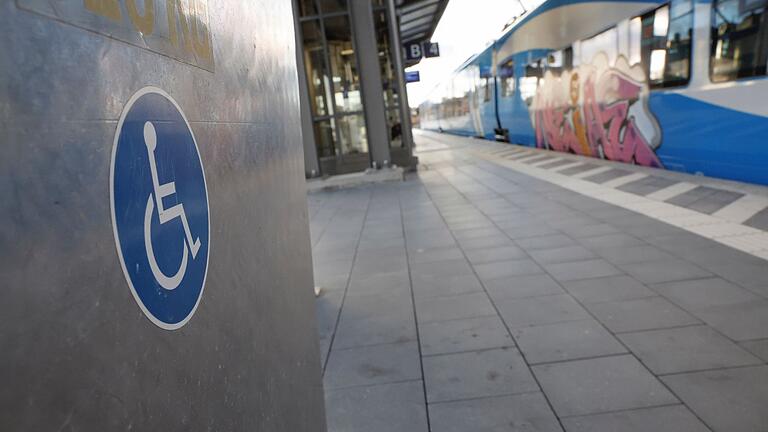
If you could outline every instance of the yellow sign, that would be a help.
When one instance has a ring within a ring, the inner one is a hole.
[[[214,61],[209,26],[207,0],[17,0],[18,7],[60,20],[78,27],[93,31],[210,71],[214,72]]]

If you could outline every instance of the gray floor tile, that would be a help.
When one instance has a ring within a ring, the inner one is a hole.
[[[735,340],[740,341],[768,338],[768,300],[755,301],[733,305],[714,307],[702,310],[696,312],[696,316],[725,335]]]
[[[590,279],[622,274],[622,271],[602,259],[594,259],[590,260],[563,263],[549,264],[544,266],[547,272],[559,281],[569,281],[583,279]]]
[[[638,246],[646,244],[643,241],[635,237],[622,233],[619,232],[597,236],[593,236],[581,238],[580,241],[583,245],[589,249],[597,251],[604,249],[621,247]]]
[[[662,379],[680,398],[690,408],[716,432],[742,432],[765,431],[768,423],[768,365],[703,372],[698,372],[666,376]]]
[[[687,206],[689,208],[707,214],[711,214],[730,204],[744,196],[744,194],[725,190],[721,190],[709,196],[703,198]]]
[[[684,260],[677,259],[627,264],[620,264],[617,266],[642,282],[650,284],[701,278],[712,277],[711,273]]]
[[[616,356],[541,365],[532,368],[544,391],[559,416],[581,415],[678,403],[677,399],[631,355]]]
[[[430,404],[429,408],[430,416],[430,424],[432,432],[499,432],[503,431],[516,432],[557,432],[562,430],[557,419],[541,393],[536,392],[516,395],[493,397],[463,401]]]
[[[538,250],[533,250],[529,252],[532,258],[540,264],[552,264],[576,261],[586,260],[597,257],[596,255],[587,249],[578,245],[570,246]]]
[[[763,339],[761,340],[757,340],[741,342],[740,345],[748,351],[762,359],[763,361],[768,362],[768,339]]]
[[[760,298],[751,292],[737,286],[720,278],[709,278],[657,284],[651,287],[657,292],[688,311],[694,311],[716,306],[722,306],[760,300]]]
[[[613,332],[626,332],[675,327],[701,323],[697,319],[665,299],[661,297],[650,297],[637,299],[586,304],[587,307],[596,317],[600,321]]]
[[[447,247],[449,248],[429,249],[421,249],[409,252],[409,257],[412,263],[424,263],[440,261],[447,261],[461,259],[464,257],[461,251],[458,247]]]
[[[537,223],[533,226],[519,226],[508,228],[503,228],[503,231],[511,238],[516,240],[540,236],[552,235],[558,233],[558,231],[550,227],[542,225],[541,223]]]
[[[424,397],[422,381],[409,382],[368,386],[331,390],[326,391],[325,399],[327,416],[328,432],[428,432],[426,409]]]
[[[411,341],[416,341],[416,327],[412,316],[406,311],[396,311],[391,313],[370,315],[370,316],[346,314],[341,317],[336,333],[334,347],[339,349],[372,345]]]
[[[432,237],[421,237],[415,238],[406,234],[407,245],[409,250],[440,248],[455,246],[456,242],[452,236],[448,235],[444,235]]]
[[[514,348],[503,348],[490,350],[432,356],[423,358],[424,374],[426,382],[428,402],[450,401],[489,396],[504,395],[537,391],[538,387],[531,373],[519,352]]]
[[[768,207],[755,214],[751,218],[744,222],[744,224],[758,229],[764,230],[768,230]]]
[[[558,322],[575,321],[589,318],[589,314],[572,298],[568,295],[552,295],[517,299],[513,298],[498,300],[495,303],[507,325],[511,328],[558,323]]]
[[[465,229],[459,230],[453,230],[453,234],[458,241],[469,239],[504,235],[499,229],[491,227],[484,228]]]
[[[700,420],[683,405],[673,405],[660,407],[639,409],[601,414],[563,418],[563,424],[567,432],[707,432],[711,431]]]
[[[633,193],[638,195],[645,196],[651,193],[665,188],[677,183],[677,181],[662,177],[653,176],[649,176],[644,178],[618,187],[617,189],[627,192]]]
[[[727,262],[719,264],[710,265],[706,268],[721,277],[748,289],[765,297],[768,296],[768,267],[763,260],[756,262],[745,262],[742,260],[738,262]]]
[[[596,320],[586,320],[519,328],[513,331],[514,338],[529,364],[586,358],[614,354],[626,353],[626,349],[604,328]]]
[[[467,257],[472,264],[479,264],[499,261],[518,260],[528,258],[527,253],[518,247],[509,245],[511,246],[506,246],[483,249],[471,249],[466,251]]]
[[[706,186],[699,186],[686,192],[675,196],[666,200],[668,203],[680,206],[686,207],[705,197],[709,196],[717,192],[719,189]]]
[[[497,279],[506,278],[512,276],[519,276],[543,273],[543,269],[538,264],[531,260],[527,259],[519,260],[501,261],[474,265],[475,270],[483,282]]]
[[[558,170],[558,173],[563,174],[561,175],[571,176],[579,173],[589,171],[600,166],[595,164],[589,163],[583,163],[583,164],[572,167],[562,170]]]
[[[499,235],[499,236],[484,237],[460,240],[459,245],[466,251],[473,249],[481,249],[505,246],[513,246],[513,244],[507,237]]]
[[[533,164],[538,162],[542,162],[546,160],[550,160],[555,158],[555,156],[547,155],[543,155],[538,157],[526,160],[524,163],[529,164]]]
[[[595,183],[601,184],[611,180],[629,175],[631,172],[627,170],[623,169],[615,168],[611,169],[585,178],[583,179]]]
[[[687,327],[620,334],[619,337],[645,365],[656,374],[664,374],[761,364],[761,360],[750,354],[728,339],[706,326]]]
[[[562,160],[553,161],[539,166],[538,168],[543,169],[553,169],[557,167],[572,163],[574,161],[570,159],[560,159]]]
[[[536,274],[538,275],[516,276],[488,281],[485,284],[486,289],[491,297],[494,301],[512,298],[521,298],[541,296],[556,294],[566,294],[556,281],[549,276],[544,274]]]
[[[652,245],[636,245],[638,246],[604,248],[599,250],[599,254],[606,260],[614,264],[629,264],[645,262],[667,260],[674,259],[674,256]]]
[[[482,317],[421,324],[419,328],[419,332],[422,351],[422,355],[431,355],[514,346],[514,343],[502,321],[497,315],[488,317]]]
[[[324,387],[328,389],[421,379],[421,374],[418,349],[416,342],[408,342],[406,343],[378,345],[366,347],[340,350],[332,349],[329,358],[324,378]]]
[[[636,280],[628,276],[612,276],[608,277],[564,282],[563,287],[578,300],[584,303],[595,303],[613,301],[629,300],[656,296],[657,294]]]
[[[378,273],[353,276],[349,282],[349,292],[357,294],[380,294],[402,289],[407,291],[409,283],[409,276],[407,271],[402,272],[386,273]]]
[[[447,261],[441,261],[422,263],[418,263],[411,264],[411,275],[412,279],[427,279],[431,277],[439,278],[440,277],[473,274],[472,269],[467,260],[462,257],[460,259]]]
[[[432,297],[449,296],[479,292],[483,290],[479,280],[474,274],[462,275],[464,276],[437,277],[426,279],[413,279],[413,288],[414,296],[418,299]]]
[[[592,225],[570,227],[562,228],[562,231],[568,235],[572,236],[573,238],[582,239],[593,237],[600,237],[606,235],[619,233],[618,229],[612,225],[605,223],[590,224]]]
[[[485,292],[478,292],[453,296],[422,299],[416,300],[416,310],[419,323],[424,323],[487,316],[495,316],[496,312],[487,296]]]
[[[575,241],[563,234],[555,234],[551,235],[542,236],[520,239],[516,241],[518,245],[527,251],[558,248],[565,246],[571,246],[576,245]]]

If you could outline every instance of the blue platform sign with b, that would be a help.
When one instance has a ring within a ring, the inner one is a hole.
[[[113,145],[110,184],[113,229],[118,253],[126,279],[135,299],[146,316],[159,327],[170,330],[178,329],[188,322],[200,302],[207,274],[210,236],[209,204],[203,167],[197,144],[188,122],[178,104],[163,90],[146,86],[131,97],[121,114]]]

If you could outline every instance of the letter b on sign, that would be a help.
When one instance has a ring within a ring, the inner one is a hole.
[[[405,45],[406,59],[409,60],[419,60],[422,58],[423,54],[421,43],[416,42],[410,43]]]

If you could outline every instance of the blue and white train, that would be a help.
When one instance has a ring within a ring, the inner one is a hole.
[[[499,39],[464,63],[448,81],[435,88],[420,109],[421,128],[497,140],[631,163],[768,185],[768,30],[768,0],[673,0],[669,1],[583,0],[548,0],[512,24]]]

